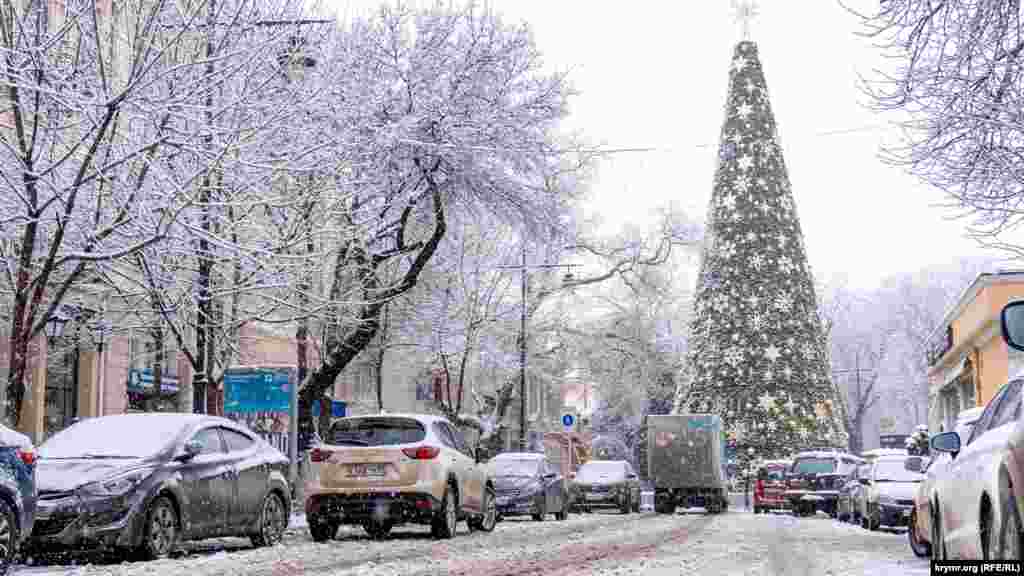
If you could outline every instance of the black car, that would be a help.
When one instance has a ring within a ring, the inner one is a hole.
[[[225,418],[197,414],[149,413],[107,416],[83,420],[54,435],[39,447],[36,477],[39,493],[35,525],[28,545],[33,549],[102,547],[135,551],[147,559],[168,556],[180,541],[226,536],[249,536],[257,547],[280,541],[289,520],[291,493],[287,478],[289,461],[283,454],[245,428]]]
[[[837,514],[837,507],[840,489],[846,482],[850,473],[866,461],[858,457],[836,450],[817,450],[798,453],[786,474],[786,489],[783,496],[789,501],[789,507],[796,516],[809,516],[821,511],[835,518]]]
[[[0,425],[0,576],[6,574],[22,543],[32,531],[36,504],[35,465],[36,455],[27,436]]]
[[[499,517],[505,517],[530,514],[537,521],[541,521],[552,512],[557,520],[567,520],[570,503],[568,490],[564,479],[555,466],[550,463],[544,454],[536,453],[504,453],[496,456],[488,463],[495,488]]]

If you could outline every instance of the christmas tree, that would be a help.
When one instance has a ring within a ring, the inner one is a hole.
[[[804,244],[756,45],[748,40],[737,43],[729,77],[729,92],[719,150],[719,158],[706,225],[707,231],[698,278],[687,361],[687,375],[677,394],[675,412],[709,412],[721,415],[728,438],[734,441],[741,466],[749,459],[782,458],[811,447],[846,447],[847,439],[841,420],[841,399],[832,383],[825,340]]]

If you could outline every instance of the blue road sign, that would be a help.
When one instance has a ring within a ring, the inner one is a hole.
[[[254,412],[275,412],[288,413],[290,405],[290,393],[294,380],[294,369],[266,368],[247,368],[243,369],[228,369],[224,376],[225,400],[225,412],[249,413]]]
[[[575,419],[572,414],[564,414],[562,417],[562,422],[564,426],[568,428],[574,426]]]

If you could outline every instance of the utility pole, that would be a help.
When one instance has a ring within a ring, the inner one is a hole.
[[[499,269],[518,269],[521,273],[521,309],[519,346],[520,366],[519,388],[520,404],[519,427],[519,444],[522,451],[527,450],[527,404],[526,399],[527,333],[527,296],[528,292],[527,269],[573,268],[581,265],[575,264],[543,264],[528,266],[527,262],[526,243],[522,247],[522,259],[520,265],[504,266],[498,266]],[[563,281],[564,286],[572,280],[572,274],[567,272]]]

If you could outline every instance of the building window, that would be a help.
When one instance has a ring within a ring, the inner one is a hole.
[[[942,392],[945,430],[950,431],[955,429],[956,420],[960,410],[960,406],[959,395],[956,387],[950,387]]]
[[[974,382],[972,363],[969,361],[965,363],[963,374],[958,378],[959,396],[961,400],[961,409],[964,410],[976,407],[975,383]]]

